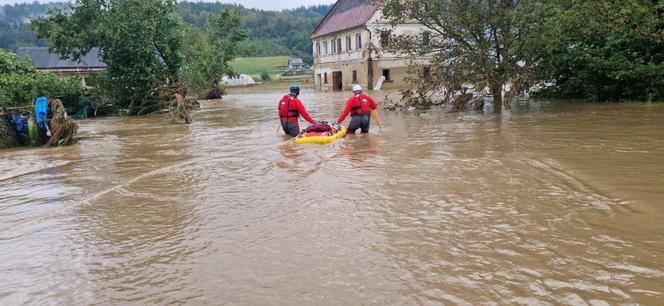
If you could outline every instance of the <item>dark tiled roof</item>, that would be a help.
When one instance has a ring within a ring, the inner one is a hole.
[[[366,4],[365,0],[338,0],[312,34],[312,38],[314,38],[361,26],[365,24],[377,10],[379,5],[379,1],[374,1],[370,4]]]
[[[302,64],[304,63],[302,58],[290,58],[289,60],[289,64]]]
[[[17,50],[18,59],[31,58],[33,66],[38,69],[56,69],[79,68],[106,68],[106,64],[102,62],[99,56],[99,48],[92,48],[79,62],[69,59],[61,59],[58,54],[50,53],[46,47],[22,47]]]

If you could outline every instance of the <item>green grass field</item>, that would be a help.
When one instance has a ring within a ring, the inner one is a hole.
[[[281,72],[275,71],[275,67],[288,65],[288,56],[275,56],[271,57],[261,57],[239,58],[235,59],[231,64],[232,68],[238,73],[242,74],[246,74],[252,77],[256,82],[261,82],[261,74],[264,70],[269,73],[271,77],[269,83],[292,82],[290,81],[303,82],[313,81],[313,75],[309,74],[300,76],[281,76]]]
[[[252,76],[256,75],[260,77],[260,75],[263,71],[267,71],[268,73],[273,74],[274,67],[281,66],[288,66],[288,56],[274,56],[272,57],[262,57],[240,58],[235,59],[231,64],[232,68],[238,73],[252,75]]]

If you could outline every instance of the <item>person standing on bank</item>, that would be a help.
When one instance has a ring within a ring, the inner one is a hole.
[[[348,99],[344,111],[336,123],[341,124],[350,113],[351,120],[347,129],[349,134],[350,133],[354,134],[357,129],[361,129],[361,133],[368,133],[371,119],[371,112],[377,109],[377,105],[371,97],[363,93],[360,85],[357,84],[353,86],[353,96]]]
[[[300,115],[307,121],[312,124],[315,122],[307,112],[301,101],[297,98],[300,92],[300,86],[294,85],[290,87],[290,94],[285,96],[279,101],[278,110],[282,128],[285,133],[293,137],[297,136],[300,132],[298,120]]]

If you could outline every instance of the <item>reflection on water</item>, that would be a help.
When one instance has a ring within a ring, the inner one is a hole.
[[[624,104],[602,105],[526,102],[515,105],[511,113],[498,116],[473,113],[451,114],[438,111],[382,113],[383,130],[373,127],[369,135],[350,135],[329,145],[295,144],[277,133],[276,102],[284,93],[244,90],[219,101],[204,102],[192,125],[170,125],[162,118],[111,118],[81,122],[82,141],[77,146],[44,150],[0,151],[0,304],[183,304],[504,304],[659,304],[664,298],[664,208],[661,200],[664,196],[664,104]],[[346,94],[303,92],[302,99],[316,120],[334,120],[342,108]]]

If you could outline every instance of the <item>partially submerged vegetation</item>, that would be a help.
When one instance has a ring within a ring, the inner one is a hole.
[[[431,56],[428,64],[412,64],[411,88],[403,92],[403,96],[410,106],[425,108],[435,104],[449,104],[453,110],[460,110],[466,105],[480,105],[486,95],[492,97],[494,111],[499,112],[503,107],[509,108],[513,97],[525,93],[545,95],[549,97],[585,99],[600,101],[629,99],[664,100],[664,3],[655,1],[587,1],[577,0],[555,1],[451,1],[387,0],[381,3],[385,18],[393,25],[416,21],[424,26],[419,35],[404,35],[393,37],[387,50],[413,57]]]
[[[50,48],[62,56],[79,59],[94,47],[99,47],[101,59],[107,64],[107,70],[97,78],[99,98],[112,103],[119,108],[126,108],[129,115],[144,115],[169,107],[175,98],[174,91],[167,88],[178,87],[177,93],[183,96],[220,97],[223,90],[220,86],[221,76],[234,73],[228,64],[239,52],[238,43],[245,38],[237,12],[225,10],[211,17],[205,32],[187,28],[177,12],[177,2],[173,0],[115,0],[95,1],[77,0],[67,9],[55,9],[50,11],[45,18],[33,20],[32,24],[39,38],[48,40]]]
[[[74,144],[77,140],[78,124],[68,115],[65,107],[61,100],[57,99],[44,99],[45,104],[44,112],[38,114],[34,107],[27,107],[15,108],[10,111],[5,108],[0,109],[0,149],[4,149],[19,146],[41,146],[45,147],[54,146],[64,146]],[[43,120],[39,124],[37,119],[40,115]]]
[[[118,107],[127,108],[130,115],[146,114],[163,107],[151,99],[163,84],[170,85],[180,81],[179,75],[183,60],[180,50],[182,45],[182,22],[174,15],[175,1],[138,1],[134,0],[94,1],[79,0],[67,10],[59,9],[51,10],[45,18],[32,21],[38,38],[49,40],[49,48],[64,57],[68,57],[78,60],[94,47],[99,47],[101,59],[106,63],[107,69],[97,80],[103,98],[113,102]]]
[[[67,108],[75,110],[81,108],[81,104],[86,94],[86,90],[77,78],[66,78],[62,79],[52,73],[40,73],[27,61],[19,61],[14,53],[0,49],[0,149],[23,145],[30,145],[37,146],[68,145],[75,142],[78,125],[67,114]],[[47,120],[41,128],[34,124],[36,114],[32,106],[35,98],[44,95],[51,98],[48,102],[49,112],[45,115]]]
[[[13,107],[2,111],[2,129],[0,133],[0,148],[21,144],[21,127],[25,120],[30,128],[29,140],[32,145],[66,145],[74,142],[78,126],[67,114],[67,110],[77,110],[87,100],[95,100],[97,104],[111,104],[118,110],[124,109],[128,115],[145,115],[167,109],[173,121],[192,122],[191,111],[199,105],[195,98],[221,98],[224,89],[220,86],[222,75],[234,74],[229,64],[240,52],[239,43],[246,37],[237,10],[224,10],[211,17],[204,32],[187,27],[176,12],[177,2],[173,0],[116,0],[96,1],[78,0],[66,9],[57,8],[50,11],[45,18],[33,20],[32,25],[38,38],[48,40],[50,49],[61,56],[79,60],[93,48],[99,47],[100,56],[106,65],[106,70],[95,77],[96,85],[92,90],[85,89],[78,78],[60,78],[52,73],[39,73],[28,61],[18,61],[13,53],[0,49],[0,107]],[[34,111],[30,112],[36,96],[47,96],[50,108],[48,125],[41,128],[38,135],[33,133]],[[25,112],[31,117],[14,117],[10,115]]]

